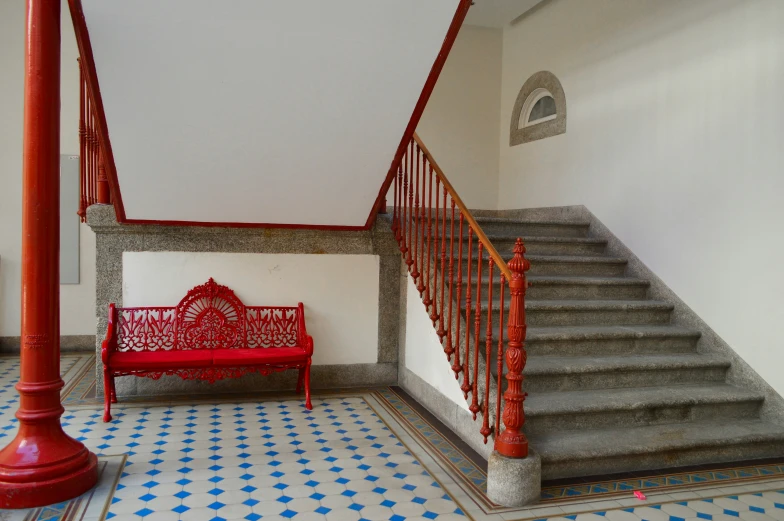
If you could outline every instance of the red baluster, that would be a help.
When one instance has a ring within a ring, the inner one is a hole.
[[[88,155],[88,170],[87,174],[88,178],[87,189],[87,202],[88,206],[92,205],[94,201],[93,192],[94,185],[93,180],[94,156],[93,120],[91,103],[88,107],[88,126],[87,133]]]
[[[97,189],[98,167],[98,143],[96,135],[96,126],[95,115],[94,111],[91,115],[92,124],[91,126],[92,158],[91,181],[91,198],[90,205],[97,203]]]
[[[420,149],[418,145],[416,145],[416,157],[415,180],[414,205],[414,223],[413,248],[413,270],[411,274],[416,282],[420,275],[419,268],[419,258],[417,254],[419,250],[418,244],[420,215],[419,214],[419,163]]]
[[[401,195],[402,205],[403,209],[401,223],[401,232],[399,240],[401,253],[405,261],[407,262],[407,254],[408,250],[406,240],[408,233],[408,228],[407,228],[409,212],[407,193],[408,193],[408,172],[406,166],[407,150],[406,153],[401,161],[401,166],[403,170],[403,187]]]
[[[86,219],[86,211],[87,203],[85,194],[86,184],[86,129],[85,118],[86,104],[85,100],[86,94],[84,73],[80,59],[77,59],[80,75],[80,110],[79,129],[80,151],[80,198],[78,214],[84,223]]]
[[[492,338],[492,319],[493,287],[494,262],[491,256],[488,261],[488,270],[489,274],[488,289],[488,305],[486,330],[485,361],[485,393],[483,407],[483,424],[480,433],[483,437],[486,445],[488,437],[492,431],[489,425],[490,404],[489,404],[491,372]],[[500,388],[497,392],[500,393]]]
[[[438,177],[436,175],[435,216],[435,230],[433,250],[433,261],[434,271],[432,293],[432,304],[430,316],[434,329],[439,316],[438,297],[438,290],[439,276],[438,263],[439,259],[438,250],[439,231],[440,189],[440,185]],[[430,167],[432,174],[432,164]],[[443,339],[439,337],[440,342]],[[443,265],[441,269],[443,273]]]
[[[453,300],[454,278],[454,238],[455,216],[455,201],[451,198],[451,213],[450,236],[449,280],[448,318],[447,321],[447,339],[445,351],[451,362],[451,355],[455,352],[452,334],[452,318]],[[459,285],[457,297],[458,303],[460,298],[459,293]],[[446,186],[444,189],[446,198]]]
[[[472,280],[472,242],[473,230],[469,224],[468,231],[468,241],[467,276],[466,299],[465,304],[466,308],[465,323],[465,345],[463,375],[463,383],[461,386],[464,396],[467,400],[468,393],[471,388],[470,377],[470,366],[469,368],[470,357],[471,304]]]
[[[499,333],[497,353],[497,388],[496,403],[495,426],[495,433],[500,432],[501,412],[502,388],[503,366],[503,357],[504,353],[503,342],[504,312],[504,306],[505,302],[504,293],[506,279],[502,272],[500,279],[500,291],[499,314]]]
[[[409,164],[408,172],[409,182],[408,215],[409,213],[408,240],[408,245],[406,251],[407,256],[406,261],[409,271],[413,273],[413,266],[412,245],[413,235],[414,203],[413,204],[414,197],[413,193],[414,189],[413,176],[413,152],[414,142],[412,138],[408,156]]]
[[[439,338],[442,343],[446,334],[444,327],[444,306],[445,284],[446,264],[445,266],[446,256],[446,207],[447,191],[444,186],[443,195],[442,221],[441,228],[441,257],[440,264],[441,268],[440,272],[441,276],[440,295],[440,302],[438,306],[438,313],[439,325],[437,331]],[[437,189],[437,198],[439,193]]]
[[[457,274],[457,295],[456,302],[461,303],[462,280],[462,262],[463,240],[463,225],[464,217],[461,210],[459,217],[458,259]],[[458,304],[458,309],[455,334],[453,338],[454,342],[454,353],[455,355],[452,367],[456,380],[462,370],[460,361],[460,312]],[[454,200],[453,202],[453,210],[454,208]]]
[[[396,240],[400,239],[399,238],[399,229],[397,220],[398,214],[398,190],[400,171],[400,166],[398,166],[398,173],[395,177],[393,183],[393,190],[394,194],[393,201],[393,211],[392,222],[391,226]]]
[[[421,227],[421,231],[419,234],[420,243],[418,246],[420,273],[421,277],[418,282],[417,288],[422,299],[425,288],[425,270],[424,266],[425,260],[425,244],[426,222],[425,216],[426,194],[426,175],[425,156],[423,152],[420,158],[421,149],[418,148],[417,158],[418,166],[417,164],[418,172],[421,167],[421,178],[422,182],[421,186],[422,202],[420,219],[418,223]]]
[[[97,183],[97,202],[100,204],[110,204],[110,192],[108,180],[105,171],[103,158],[99,151]]]
[[[483,244],[477,236],[477,245],[478,249],[477,260],[476,300],[475,307],[475,322],[474,345],[474,364],[472,394],[472,402],[469,408],[473,415],[473,419],[476,420],[476,416],[480,409],[478,402],[478,377],[480,341],[481,305],[481,280],[483,264]]]
[[[432,238],[432,222],[433,200],[433,195],[432,191],[433,185],[433,170],[432,165],[425,165],[425,159],[423,156],[423,168],[429,166],[428,179],[428,200],[427,223],[427,248],[426,273],[424,301],[425,307],[429,308],[433,302],[431,298],[431,260]],[[431,308],[431,319],[433,312]]]
[[[527,457],[528,452],[528,441],[522,430],[525,421],[523,404],[526,394],[522,392],[523,372],[526,362],[524,343],[526,333],[525,306],[524,302],[527,283],[525,273],[530,267],[530,263],[524,258],[525,248],[522,240],[518,238],[514,247],[514,257],[509,261],[508,266],[512,273],[512,278],[509,282],[511,301],[507,326],[509,340],[506,354],[507,378],[507,389],[504,395],[504,402],[503,420],[505,429],[495,440],[495,450],[506,457],[519,458]]]

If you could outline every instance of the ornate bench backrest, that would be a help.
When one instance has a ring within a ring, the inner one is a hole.
[[[230,288],[217,284],[211,277],[208,282],[190,290],[176,307],[116,308],[117,351],[148,351],[171,350],[253,348],[292,347],[299,345],[299,307],[246,307]]]
[[[245,307],[232,290],[225,286],[219,285],[211,277],[208,282],[191,289],[178,305],[176,309],[177,338],[180,349],[223,349],[244,347],[245,317]]]

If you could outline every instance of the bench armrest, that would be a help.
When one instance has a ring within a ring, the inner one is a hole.
[[[298,305],[298,331],[299,339],[298,343],[304,348],[309,356],[311,356],[313,352],[313,338],[309,335],[307,333],[304,314],[304,304],[300,302]]]
[[[110,303],[109,306],[108,325],[106,335],[102,343],[101,352],[101,360],[105,366],[108,362],[110,354],[114,352],[116,348],[115,323],[116,312],[114,303]]]

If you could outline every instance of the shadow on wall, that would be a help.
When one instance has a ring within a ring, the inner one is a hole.
[[[665,35],[679,32],[708,19],[719,13],[725,13],[729,10],[742,8],[742,3],[737,0],[713,0],[709,2],[684,2],[680,0],[660,0],[656,2],[628,2],[624,7],[628,9],[628,16],[619,16],[611,19],[601,14],[605,11],[598,7],[594,20],[584,20],[580,23],[595,24],[587,33],[591,35],[584,48],[591,50],[579,53],[574,62],[564,61],[569,64],[568,70],[573,72],[593,68],[599,63],[618,55],[617,38],[623,38],[625,53],[630,53],[653,42],[662,40]],[[691,53],[670,54],[666,58],[674,68]],[[630,76],[645,70],[645,62],[639,61],[640,71],[629,71]],[[665,13],[677,11],[678,16],[664,16]],[[620,4],[612,0],[604,0],[613,2],[613,7],[617,8]],[[659,23],[653,24],[648,22],[654,17]],[[706,47],[705,52],[709,53],[713,50]],[[553,0],[557,2],[567,0]]]

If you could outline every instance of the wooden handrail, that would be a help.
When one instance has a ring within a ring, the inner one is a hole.
[[[508,268],[507,263],[497,251],[465,204],[452,185],[428,149],[421,140],[416,132],[413,133],[413,139],[422,151],[432,166],[434,171],[441,181],[451,197],[478,238],[482,243],[486,251],[506,278],[508,280],[512,280],[512,271]]]
[[[523,431],[525,393],[521,392],[525,363],[525,345],[526,325],[525,308],[526,272],[530,267],[522,240],[517,237],[513,250],[514,255],[508,263],[499,254],[418,135],[413,132],[393,180],[392,228],[405,264],[440,340],[445,355],[467,401],[474,420],[482,414],[482,425],[479,431],[486,443],[495,432],[495,449],[505,457],[522,458],[528,455],[528,443]],[[505,286],[509,288],[508,317],[505,311]],[[494,361],[498,366],[496,378],[490,372]],[[495,293],[494,270],[500,274]],[[502,378],[507,382],[505,390]]]

